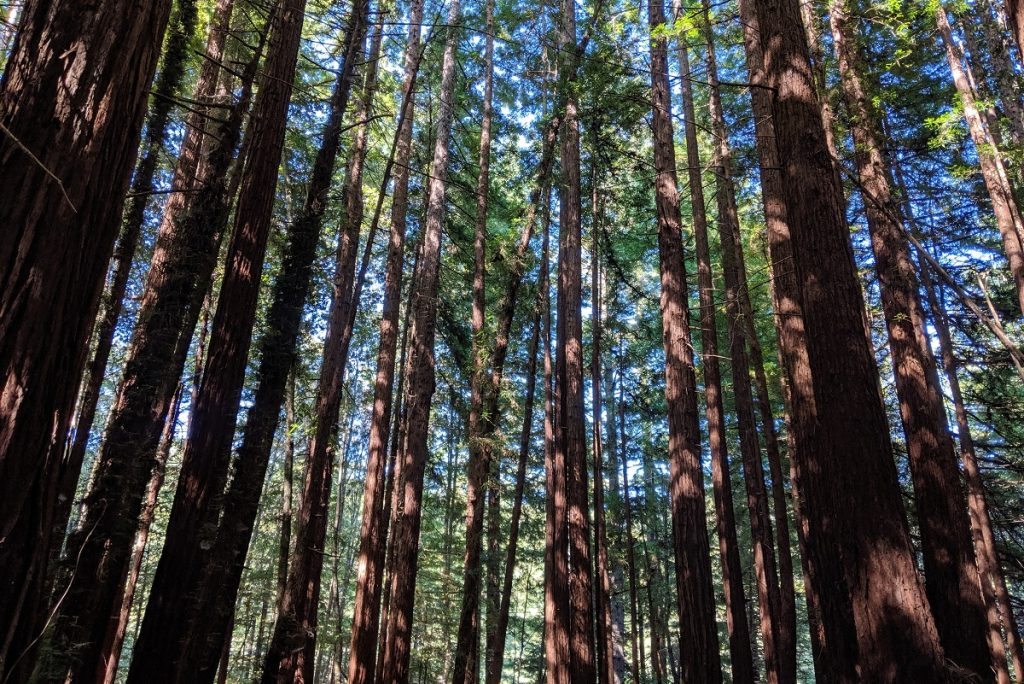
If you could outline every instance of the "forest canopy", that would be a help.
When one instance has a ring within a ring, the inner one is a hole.
[[[0,0],[0,683],[409,682],[590,684],[594,683],[1024,682],[1024,0],[233,0]]]

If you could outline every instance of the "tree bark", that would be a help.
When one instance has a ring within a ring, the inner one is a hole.
[[[795,474],[806,524],[806,559],[826,638],[815,666],[827,680],[942,680],[946,675],[938,635],[914,562],[913,551],[900,494],[886,417],[879,390],[877,366],[864,334],[863,301],[853,264],[852,249],[843,214],[843,200],[828,153],[797,0],[766,0],[755,3],[764,53],[765,84],[772,89],[772,114],[781,170],[782,197],[770,201],[785,207],[801,317],[784,336],[787,380],[792,394]],[[871,499],[863,498],[864,485],[870,487]],[[803,342],[791,345],[790,333]],[[771,258],[781,268],[777,252]]]
[[[189,436],[184,447],[179,481],[170,515],[162,554],[155,575],[140,633],[135,645],[127,681],[194,681],[188,670],[197,663],[191,659],[183,661],[181,647],[189,635],[188,603],[180,598],[197,594],[216,534],[230,462],[230,451],[255,319],[260,279],[270,228],[287,115],[304,16],[305,0],[282,0],[270,29],[270,47],[246,136],[249,152],[242,172],[240,195],[213,322],[207,361],[196,403],[191,407]]]
[[[259,48],[243,72],[240,96],[206,141],[205,112],[197,111],[183,145],[148,273],[132,341],[77,530],[69,537],[66,559],[78,563],[56,621],[48,671],[60,678],[59,671],[68,671],[71,680],[93,681],[104,668],[99,651],[105,636],[118,619],[139,514],[153,467],[161,433],[181,374],[203,302],[210,287],[222,233],[227,220],[231,180],[228,173],[241,132],[242,119],[248,107],[259,54]],[[202,71],[196,90],[214,96],[220,67]],[[223,42],[220,37],[210,43],[223,50]]]
[[[467,484],[466,535],[466,549],[464,561],[462,605],[452,675],[454,684],[468,684],[479,680],[480,602],[483,570],[482,561],[485,493],[493,450],[486,445],[482,418],[488,353],[484,336],[486,300],[485,271],[491,137],[491,127],[493,115],[494,31],[494,0],[485,2],[485,29],[483,94],[476,194],[477,198],[474,232],[474,269],[472,285],[472,304],[471,325],[473,360],[469,417],[468,421],[469,459]]]
[[[61,0],[46,0],[26,6],[0,85],[0,175],[9,200],[0,209],[0,366],[0,494],[5,502],[0,528],[0,676],[12,675],[11,664],[20,659],[18,680],[30,674],[33,657],[26,651],[36,636],[37,617],[44,609],[42,595],[61,470],[61,450],[53,448],[67,433],[108,264],[117,235],[125,194],[136,155],[147,101],[171,9],[171,0],[159,0],[140,8],[121,1],[95,6]]]
[[[1014,195],[1010,180],[997,147],[979,110],[964,64],[964,56],[960,47],[954,40],[945,9],[941,3],[935,7],[935,17],[955,86],[959,95],[964,118],[974,145],[982,175],[993,209],[1017,295],[1019,306],[1024,313],[1024,221]]]
[[[390,614],[385,650],[383,681],[403,684],[408,681],[411,638],[415,592],[424,472],[427,458],[430,406],[435,387],[434,348],[442,230],[445,214],[445,201],[450,137],[453,117],[456,54],[460,19],[459,0],[453,0],[449,7],[447,39],[442,61],[440,99],[434,153],[427,193],[427,210],[419,268],[413,287],[411,342],[409,351],[407,400],[408,412],[406,442],[397,454],[402,463],[403,505],[394,525],[395,562],[392,574],[396,579]]]
[[[845,0],[831,0],[830,21],[855,148],[855,160],[875,259],[893,364],[896,388],[907,446],[923,552],[925,588],[946,657],[984,680],[991,680],[991,657],[984,637],[986,620],[979,584],[965,496],[947,423],[936,365],[927,335],[925,315],[910,249],[899,218],[900,212],[889,182],[890,170],[883,156],[878,118],[862,80],[862,69]]]
[[[670,491],[676,572],[677,605],[680,623],[683,675],[687,682],[721,682],[721,671],[709,548],[707,536],[695,376],[689,330],[688,299],[676,175],[666,39],[660,38],[651,41],[651,70],[655,180],[661,286],[660,304],[662,320],[669,435]],[[649,2],[649,23],[652,28],[665,25],[664,7],[660,0]]]
[[[701,352],[716,520],[722,566],[723,589],[733,678],[739,682],[753,682],[755,678],[742,569],[739,552],[726,434],[716,320],[716,308],[701,163],[699,156],[691,72],[687,47],[681,38],[677,49],[684,119],[688,177],[698,264],[698,284],[700,308]],[[769,682],[777,682],[775,632],[772,611],[762,610],[762,629],[765,640],[765,658]],[[764,571],[761,544],[755,544],[755,561],[758,566],[758,577],[768,578]],[[683,20],[681,4],[676,4],[676,21]],[[664,19],[663,15],[650,18],[652,28]],[[664,105],[671,111],[670,93]],[[667,87],[667,78],[659,74]]]
[[[618,418],[620,425],[619,435],[620,439],[619,456],[622,474],[623,499],[626,533],[626,552],[629,581],[629,593],[631,624],[630,636],[631,644],[631,667],[632,683],[637,684],[643,681],[644,667],[643,641],[641,619],[638,602],[638,582],[636,566],[632,511],[632,498],[630,492],[630,483],[627,454],[627,434],[625,428],[625,389],[620,378],[620,391],[622,395],[618,403]]]

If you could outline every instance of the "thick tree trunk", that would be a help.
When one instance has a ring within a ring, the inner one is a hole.
[[[385,269],[383,307],[369,435],[369,448],[364,485],[362,522],[360,530],[355,600],[348,668],[348,681],[352,684],[367,684],[375,681],[376,662],[385,558],[390,510],[386,503],[390,489],[386,487],[389,422],[391,418],[399,322],[413,124],[413,90],[420,59],[420,34],[423,15],[423,2],[416,0],[410,6],[409,31],[405,56],[403,111],[399,123],[395,157],[398,168],[393,191],[391,221]]]
[[[62,453],[61,480],[58,492],[51,557],[56,556],[72,510],[72,503],[86,453],[116,328],[121,312],[131,270],[143,226],[145,210],[153,190],[157,168],[171,116],[171,108],[184,76],[189,43],[195,30],[197,12],[195,2],[188,0],[179,4],[173,23],[173,31],[168,38],[160,72],[153,86],[154,100],[146,121],[146,134],[143,146],[144,156],[136,166],[118,239],[113,256],[113,268],[109,289],[104,293],[102,311],[93,335],[95,348],[87,369],[87,375],[80,389],[78,415],[67,443],[60,442],[60,449],[68,449]],[[221,0],[215,10],[213,30],[218,32],[224,5],[234,0]]]
[[[1008,17],[1010,21],[1010,29],[1019,50],[1024,54],[1024,0],[1005,0],[1005,4]]]
[[[0,208],[0,374],[0,494],[5,503],[0,528],[0,676],[13,675],[12,682],[30,674],[33,658],[25,651],[36,635],[37,614],[45,610],[43,590],[61,468],[61,444],[66,436],[111,253],[114,246],[149,93],[171,8],[171,0],[159,0],[140,8],[122,0],[96,6],[63,0],[46,0],[27,5],[0,84],[0,174],[8,201]],[[19,674],[8,671],[14,660],[20,660]]]
[[[1012,186],[998,149],[979,110],[964,64],[964,56],[960,47],[953,38],[951,28],[944,8],[940,2],[935,9],[935,17],[955,86],[959,94],[963,115],[976,151],[981,172],[992,206],[1015,287],[1020,308],[1024,313],[1024,221],[1014,195]],[[1016,6],[1015,0],[1009,0]]]
[[[394,526],[395,563],[392,573],[396,580],[385,644],[383,681],[405,684],[408,680],[422,500],[423,481],[428,449],[430,406],[435,387],[434,348],[437,311],[442,225],[444,221],[449,145],[453,115],[456,53],[459,34],[460,9],[458,0],[454,0],[449,7],[447,38],[441,68],[440,109],[438,116],[434,153],[427,193],[427,209],[419,267],[413,287],[411,342],[408,362],[408,381],[407,398],[408,412],[406,440],[398,455],[402,462],[402,507]]]
[[[75,560],[77,566],[57,619],[47,672],[70,671],[69,678],[91,681],[103,667],[98,649],[119,613],[139,515],[163,428],[185,361],[203,301],[211,284],[222,232],[227,221],[231,181],[228,174],[248,106],[259,55],[258,49],[243,73],[239,99],[205,142],[205,112],[197,111],[182,146],[172,185],[174,192],[168,199],[147,277],[131,345],[77,531],[70,536],[66,558]],[[202,71],[197,89],[213,97],[220,67]],[[223,41],[218,36],[214,46],[223,49]]]
[[[985,640],[985,616],[972,543],[966,501],[947,421],[935,362],[927,335],[925,315],[910,249],[901,225],[899,208],[890,188],[888,164],[883,157],[878,119],[862,80],[860,62],[855,43],[855,31],[844,0],[831,0],[830,21],[847,107],[850,113],[859,180],[875,258],[894,369],[895,382],[906,441],[923,552],[925,588],[946,657],[984,680],[991,680],[990,655]]]
[[[782,179],[782,197],[770,200],[785,207],[802,317],[784,337],[787,378],[792,396],[795,473],[807,528],[805,544],[809,578],[818,603],[826,638],[816,665],[823,678],[849,682],[863,679],[939,681],[946,676],[938,635],[914,562],[913,551],[900,494],[886,417],[879,390],[878,370],[864,333],[863,301],[854,267],[850,240],[843,216],[843,202],[826,145],[797,0],[767,0],[755,3],[764,52],[765,84],[772,89],[772,112]],[[862,496],[866,485],[873,494],[868,501]],[[791,346],[790,333],[803,342]],[[771,259],[784,268],[774,251]],[[806,361],[795,358],[806,351]]]
[[[756,676],[752,658],[751,635],[746,612],[746,601],[737,534],[727,445],[717,333],[715,296],[708,235],[708,226],[701,165],[698,148],[697,130],[688,51],[684,41],[680,40],[678,50],[689,184],[698,264],[702,365],[717,528],[722,567],[723,588],[733,679],[739,682],[753,682]],[[774,612],[762,610],[762,630],[765,637],[765,658],[769,681],[773,684],[777,681]],[[755,544],[755,561],[758,567],[758,577],[768,579],[763,563],[762,544]],[[651,16],[651,28],[664,20],[663,14]],[[656,76],[653,70],[654,61],[652,57],[652,79],[661,77],[668,88],[664,69]],[[681,7],[676,6],[677,22],[682,20]],[[671,111],[670,93],[664,105]]]
[[[485,269],[488,208],[494,63],[494,0],[485,2],[485,32],[483,94],[478,162],[477,199],[474,233],[474,269],[472,285],[472,311],[471,325],[473,360],[469,417],[468,421],[469,457],[467,485],[466,544],[463,572],[463,595],[452,679],[455,684],[468,684],[479,680],[480,602],[483,570],[482,561],[485,492],[493,449],[484,443],[483,419],[487,358],[487,346],[484,336],[486,300]]]
[[[676,586],[684,676],[687,682],[721,682],[721,670],[705,510],[696,388],[689,329],[688,299],[676,174],[666,40],[660,37],[651,42],[651,70],[655,179],[661,283],[660,303],[665,356],[666,400],[668,412],[671,510],[676,568]],[[649,23],[652,28],[665,25],[664,7],[660,0],[649,3]]]
[[[128,676],[128,681],[155,681],[194,680],[187,672],[195,660],[183,661],[181,648],[189,633],[189,604],[181,598],[198,593],[216,533],[230,461],[230,451],[255,319],[260,279],[270,228],[287,115],[304,16],[305,0],[282,0],[270,29],[270,48],[246,136],[249,151],[241,177],[241,190],[212,328],[209,351],[200,391],[190,411],[190,432],[183,451],[179,482],[170,514],[164,546],[154,579]]]

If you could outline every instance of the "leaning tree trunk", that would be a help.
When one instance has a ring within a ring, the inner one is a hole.
[[[269,49],[247,134],[248,156],[242,173],[239,200],[212,327],[208,356],[200,390],[190,412],[190,430],[183,452],[178,486],[170,514],[162,555],[156,570],[127,681],[169,681],[185,674],[191,663],[182,661],[180,650],[188,632],[188,604],[181,598],[199,591],[205,564],[214,541],[228,472],[230,450],[256,313],[260,279],[270,229],[287,115],[304,16],[305,0],[282,0],[270,30]]]
[[[441,236],[444,219],[449,146],[453,115],[456,53],[460,15],[459,0],[453,0],[449,8],[447,35],[441,70],[440,106],[433,159],[427,193],[427,210],[419,268],[413,287],[415,294],[411,312],[412,322],[408,367],[407,403],[408,407],[406,441],[397,454],[402,461],[403,507],[396,519],[393,532],[395,589],[389,616],[382,681],[404,684],[408,679],[422,501],[423,481],[428,449],[430,407],[435,385],[434,351],[441,248]]]
[[[35,637],[36,613],[44,610],[43,587],[61,467],[60,450],[52,447],[66,435],[109,260],[116,238],[149,93],[171,7],[171,0],[158,0],[141,8],[122,0],[95,6],[64,0],[51,0],[26,6],[0,85],[0,178],[8,198],[0,210],[0,374],[0,495],[5,503],[0,528],[0,676],[28,676],[33,658],[22,657]],[[8,670],[15,659],[20,660],[19,675]]]
[[[922,542],[925,588],[946,657],[984,680],[991,680],[991,659],[985,638],[986,620],[970,532],[967,503],[948,426],[935,360],[931,350],[915,267],[889,180],[890,174],[882,149],[878,115],[863,84],[861,63],[855,44],[855,31],[844,0],[832,0],[830,11],[831,28],[851,124],[860,187],[874,251],[900,409],[914,489],[915,508]]]
[[[688,49],[682,39],[678,47],[687,159],[687,165],[698,265],[702,363],[716,520],[722,566],[723,585],[733,679],[740,682],[752,682],[755,678],[750,628],[747,619],[745,592],[739,550],[728,454],[716,321],[717,311],[711,262],[701,163],[699,154]],[[774,567],[765,564],[763,529],[751,525],[761,607],[761,625],[765,648],[765,663],[769,683],[777,682],[775,611],[764,602],[773,583]],[[654,16],[651,22],[652,28],[665,17]],[[677,5],[677,22],[683,19]],[[747,450],[743,450],[745,466]]]
[[[243,72],[239,99],[210,134],[204,135],[204,112],[195,112],[195,125],[183,143],[172,185],[174,191],[167,203],[149,269],[131,344],[78,527],[69,539],[65,562],[77,564],[57,617],[47,667],[56,677],[61,669],[72,679],[90,681],[105,669],[100,648],[119,613],[139,514],[156,457],[160,434],[181,375],[202,304],[211,283],[232,190],[228,172],[241,132],[242,118],[247,111],[259,56],[259,48]],[[214,90],[220,68],[203,71],[198,88]]]
[[[998,149],[981,114],[965,67],[963,52],[952,36],[952,30],[944,8],[940,2],[935,9],[936,22],[940,33],[955,86],[959,94],[963,115],[976,151],[981,172],[993,209],[1017,295],[1019,306],[1024,313],[1024,220],[1014,195],[1012,186]]]
[[[858,679],[940,681],[946,676],[938,636],[914,563],[913,550],[900,493],[884,407],[880,396],[877,366],[864,332],[864,308],[843,213],[843,201],[826,146],[797,0],[767,0],[756,3],[767,84],[772,90],[772,116],[780,159],[783,197],[774,200],[785,206],[801,313],[802,330],[793,331],[803,342],[807,362],[793,361],[792,347],[787,352],[786,374],[792,396],[795,471],[807,532],[805,547],[811,590],[815,593],[826,637],[816,665],[823,678],[852,682]],[[868,501],[861,495],[866,485],[873,494]]]
[[[721,682],[721,671],[709,549],[707,535],[696,389],[689,330],[688,296],[683,254],[682,231],[676,175],[666,39],[658,38],[651,42],[651,69],[655,180],[661,286],[661,305],[669,434],[670,492],[675,557],[677,604],[679,616],[684,680],[688,682]],[[665,24],[664,8],[661,0],[649,2],[649,22],[652,29]]]

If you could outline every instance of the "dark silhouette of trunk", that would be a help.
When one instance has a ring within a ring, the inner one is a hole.
[[[707,537],[696,389],[689,329],[688,299],[676,174],[666,40],[662,37],[651,41],[651,72],[655,182],[661,286],[660,304],[662,320],[669,435],[670,492],[676,571],[676,586],[684,678],[688,682],[721,682],[721,672],[709,550]],[[649,24],[652,29],[666,24],[662,0],[655,0],[649,4]],[[687,145],[692,151],[689,166],[696,172],[695,140]],[[699,180],[690,186],[695,189],[701,185]],[[705,387],[717,385],[712,378]],[[728,469],[723,469],[723,477],[728,478]],[[705,345],[712,340],[705,334]]]
[[[990,655],[984,636],[986,623],[965,496],[945,412],[936,364],[927,335],[925,313],[908,241],[904,236],[898,204],[892,193],[889,168],[882,151],[879,120],[862,80],[862,67],[855,43],[855,31],[844,0],[831,0],[830,20],[846,104],[850,114],[858,177],[876,263],[900,409],[914,489],[915,506],[921,537],[926,592],[946,657],[984,680],[991,680]]]
[[[1010,23],[1010,30],[1019,50],[1024,54],[1024,1],[1020,0],[1005,0],[1005,7]]]
[[[964,119],[975,148],[982,177],[988,193],[1016,291],[1019,306],[1024,313],[1024,221],[998,147],[979,109],[960,45],[954,39],[944,6],[940,2],[935,8],[935,17],[955,86],[958,92]],[[1018,0],[1009,0],[1016,5]]]
[[[750,362],[747,351],[747,330],[743,324],[740,300],[742,283],[738,264],[740,251],[739,220],[731,169],[731,157],[717,74],[717,64],[708,3],[702,2],[702,29],[705,37],[712,125],[715,141],[713,159],[716,181],[716,197],[718,209],[718,226],[724,282],[732,382],[750,524],[762,640],[767,682],[795,682],[795,669],[785,668],[780,652],[782,607],[775,553],[775,543],[769,510],[768,493],[765,483],[749,372]],[[791,643],[786,645],[787,651],[796,645]]]
[[[75,564],[74,573],[66,572],[70,585],[57,616],[45,672],[51,676],[93,681],[104,669],[99,650],[118,619],[135,536],[146,487],[154,467],[161,432],[176,390],[203,302],[212,279],[233,185],[232,175],[228,173],[241,132],[242,119],[248,107],[259,54],[258,48],[242,75],[240,97],[204,142],[205,111],[197,111],[184,141],[150,265],[129,352],[77,529],[70,536],[64,562]],[[219,67],[202,72],[196,89],[214,95]]]
[[[426,464],[431,399],[435,388],[434,348],[442,230],[445,213],[445,197],[455,81],[455,64],[460,16],[459,1],[454,0],[449,7],[447,39],[442,60],[440,98],[434,153],[427,191],[427,209],[419,267],[413,284],[414,298],[410,313],[412,317],[410,347],[407,364],[408,382],[406,403],[408,412],[405,442],[397,453],[401,463],[402,507],[393,527],[394,563],[392,574],[396,581],[389,615],[382,680],[404,684],[408,679],[419,539],[424,471]]]
[[[182,659],[182,647],[190,633],[189,604],[181,598],[199,593],[204,569],[214,542],[230,462],[229,457],[255,318],[260,279],[270,228],[287,115],[305,10],[305,0],[282,0],[271,23],[268,55],[246,135],[248,152],[240,180],[240,195],[213,322],[207,359],[199,392],[190,411],[190,430],[183,452],[179,481],[171,510],[161,557],[156,570],[127,681],[194,681],[189,669],[198,663]]]
[[[377,58],[372,54],[368,63],[362,101],[356,118],[363,123],[356,128],[343,189],[344,213],[340,225],[330,312],[317,390],[315,427],[306,462],[306,471],[297,522],[295,552],[289,570],[285,593],[279,609],[272,638],[264,661],[262,682],[313,681],[318,608],[334,460],[334,447],[354,318],[359,294],[354,286],[356,275],[356,260],[363,217],[362,177],[368,141],[368,124],[376,83]],[[354,7],[351,26],[356,35],[357,54],[362,56],[368,3],[364,1]],[[375,38],[375,48],[379,54],[380,44]]]
[[[484,397],[488,356],[484,334],[486,301],[485,280],[490,158],[494,67],[493,0],[485,2],[485,31],[483,93],[478,161],[477,198],[474,232],[474,268],[472,284],[472,302],[471,325],[473,360],[469,417],[468,421],[469,457],[467,485],[466,546],[463,571],[462,603],[452,675],[454,684],[468,684],[479,680],[480,604],[483,569],[482,562],[485,492],[493,451],[485,442],[482,412],[485,408]]]
[[[592,355],[591,364],[592,412],[592,442],[594,489],[594,513],[595,591],[598,681],[602,684],[615,684],[615,672],[611,594],[604,496],[604,467],[602,433],[601,354],[602,302],[600,257],[600,232],[603,228],[603,201],[599,196],[599,185],[595,162],[591,169],[592,197],[591,305],[592,313]]]
[[[559,24],[561,93],[565,103],[561,142],[561,163],[562,177],[559,187],[559,210],[558,306],[555,380],[556,404],[556,460],[564,461],[566,516],[566,546],[557,552],[568,555],[567,574],[569,601],[568,631],[569,645],[569,679],[573,682],[594,682],[596,675],[596,665],[593,651],[594,627],[590,541],[588,475],[586,448],[583,382],[581,236],[580,129],[576,88],[576,66],[579,49],[576,36],[575,5],[569,0],[563,0]]]
[[[807,44],[796,0],[767,0],[755,3],[764,53],[765,84],[772,89],[772,116],[780,162],[782,197],[765,200],[785,208],[798,299],[786,305],[800,307],[801,319],[788,321],[781,341],[791,396],[794,467],[806,528],[805,561],[826,638],[816,661],[817,671],[828,681],[891,680],[941,681],[946,675],[939,638],[916,569],[879,387],[877,367],[864,332],[864,304],[853,265],[852,250],[843,215],[843,201],[828,153],[809,61]],[[771,257],[776,267],[786,268],[774,250]],[[873,493],[869,501],[862,496],[865,485]]]
[[[533,323],[533,331],[528,352],[528,366],[526,372],[526,387],[523,418],[523,426],[520,439],[513,503],[508,533],[508,541],[501,590],[500,603],[497,613],[497,623],[494,629],[495,639],[493,647],[489,650],[486,668],[486,684],[500,684],[511,605],[512,588],[516,563],[527,467],[530,453],[536,385],[537,359],[541,326],[542,294],[538,293],[538,306]],[[542,286],[547,282],[546,264],[542,264],[539,280]]]
[[[179,93],[188,55],[188,44],[195,30],[197,12],[194,0],[186,0],[178,5],[162,61],[162,66],[153,86],[154,100],[146,121],[146,132],[143,144],[144,156],[136,166],[118,239],[113,256],[113,269],[108,290],[104,293],[100,316],[93,334],[95,349],[88,365],[86,378],[80,390],[78,414],[67,444],[60,444],[63,458],[51,555],[54,561],[67,526],[77,486],[86,452],[116,327],[122,310],[129,277],[144,221],[144,213],[153,190],[157,167],[162,151],[174,100]],[[219,16],[215,11],[215,22]]]
[[[46,569],[62,470],[61,444],[67,432],[110,257],[117,237],[123,203],[138,146],[147,100],[171,9],[171,0],[160,0],[139,8],[123,1],[88,7],[76,2],[50,0],[26,5],[0,84],[0,174],[9,200],[0,209],[0,366],[0,492],[5,502],[0,524],[0,675],[19,680],[30,674],[34,657],[30,652],[45,606]],[[20,660],[18,673],[10,668]]]
[[[389,424],[394,393],[395,358],[398,342],[402,281],[413,123],[413,89],[420,58],[419,40],[423,13],[423,1],[415,0],[410,7],[409,32],[406,46],[403,111],[399,122],[395,155],[397,169],[392,200],[391,221],[385,269],[383,306],[374,390],[374,399],[369,431],[369,452],[364,483],[363,512],[359,542],[354,615],[349,655],[348,680],[351,684],[367,684],[375,681],[376,660],[385,557],[390,511],[384,500],[389,498],[390,488],[385,486],[388,477],[394,477],[394,466],[386,476]],[[397,438],[391,443],[397,446]]]
[[[702,361],[716,519],[722,566],[723,585],[733,678],[740,682],[752,682],[755,678],[742,569],[739,551],[724,419],[723,397],[719,359],[713,275],[711,265],[701,161],[699,155],[688,48],[681,40],[678,49],[685,132],[688,174],[698,266]],[[770,610],[762,613],[762,632],[766,635],[765,660],[770,683],[775,681],[775,637]],[[763,545],[755,543],[755,559],[760,575],[767,577],[762,566],[763,556],[757,552]],[[663,13],[659,15],[656,10],[651,19],[652,28],[664,21]],[[656,77],[652,68],[652,78],[663,78],[666,89],[668,82],[663,70]],[[665,107],[671,112],[670,93],[666,98]],[[680,9],[677,5],[676,16],[681,19]]]

